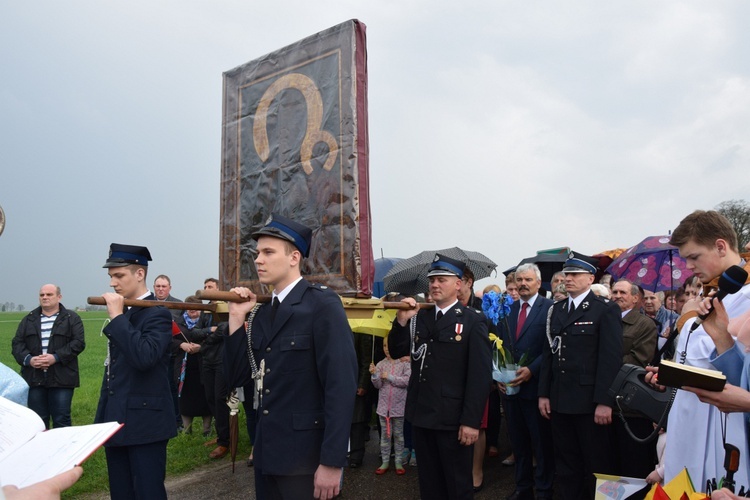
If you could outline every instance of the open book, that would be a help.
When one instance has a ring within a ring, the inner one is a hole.
[[[666,360],[662,360],[660,364],[658,375],[658,384],[666,386],[679,388],[683,386],[695,387],[711,391],[722,391],[726,382],[726,376],[720,371],[697,367],[681,364]]]
[[[0,396],[0,486],[15,485],[20,488],[45,480],[81,464],[124,425],[116,422],[59,428],[45,431],[45,425],[39,416],[32,410]]]

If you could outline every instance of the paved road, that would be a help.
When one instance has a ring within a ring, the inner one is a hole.
[[[168,479],[166,483],[169,498],[180,500],[203,500],[216,498],[227,499],[254,499],[253,469],[246,466],[244,461],[237,461],[235,473],[232,473],[231,463],[228,456],[220,461],[195,470],[185,475]],[[371,438],[367,445],[363,466],[356,469],[346,468],[341,499],[384,500],[418,500],[417,467],[407,466],[407,474],[403,476],[396,476],[392,466],[390,471],[382,476],[375,475],[374,471],[380,463],[377,431],[373,430],[370,434]],[[504,422],[501,430],[500,457],[485,459],[485,477],[483,490],[474,496],[478,499],[503,499],[514,491],[513,468],[501,465],[501,460],[510,452]],[[91,500],[108,499],[108,494],[86,497]]]
[[[230,461],[225,458],[219,463],[210,465],[181,477],[171,479],[167,481],[167,488],[170,498],[183,500],[200,500],[213,498],[232,499],[241,499],[254,498],[254,490],[252,468],[248,468],[244,462],[237,462],[236,473],[232,474]],[[365,460],[361,468],[345,470],[343,492],[341,498],[366,500],[370,499],[417,500],[419,496],[417,480],[417,467],[407,466],[407,474],[403,476],[396,476],[392,469],[383,476],[374,475],[374,471],[380,463],[377,431],[371,431],[371,439],[367,444]],[[483,490],[475,498],[502,499],[514,491],[513,468],[501,465],[501,460],[509,451],[504,424],[501,433],[501,452],[498,458],[485,458],[485,478]]]

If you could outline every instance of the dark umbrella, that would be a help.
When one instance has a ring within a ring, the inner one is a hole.
[[[230,409],[229,417],[230,435],[230,454],[232,462],[232,471],[234,474],[239,435],[239,425],[238,418],[240,402],[236,390],[233,390],[227,398],[227,402],[226,403]]]
[[[518,265],[503,272],[506,276],[517,269],[518,266],[531,263],[536,264],[540,269],[542,281],[546,283],[550,282],[553,275],[557,272],[562,270],[564,262],[569,258],[569,252],[552,254],[543,253],[521,260]]]
[[[614,281],[625,279],[640,286],[645,290],[655,292],[659,291],[674,290],[683,284],[693,273],[687,269],[685,260],[679,256],[678,248],[670,244],[670,236],[651,236],[619,255],[610,265],[606,271],[612,275]]]
[[[446,249],[425,251],[395,264],[384,278],[385,292],[395,292],[410,295],[427,292],[429,288],[427,273],[436,253],[461,261],[473,272],[476,280],[489,277],[496,268],[496,264],[491,260],[479,252],[465,251],[457,247]]]

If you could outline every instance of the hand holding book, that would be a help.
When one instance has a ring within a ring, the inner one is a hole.
[[[43,422],[35,412],[0,396],[0,486],[13,485],[21,488],[49,479],[82,463],[123,426],[116,422],[58,428],[46,431]]]
[[[718,392],[686,386],[682,389],[696,394],[702,402],[715,406],[721,411],[726,413],[739,412],[750,412],[750,392],[728,383],[724,387],[722,391]]]
[[[702,389],[709,391],[721,391],[726,383],[726,378],[723,373],[717,370],[706,369],[678,363],[666,360],[662,360],[659,369],[657,383],[664,386],[680,388],[687,386]]]

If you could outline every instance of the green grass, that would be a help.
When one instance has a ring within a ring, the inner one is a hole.
[[[106,337],[100,334],[108,314],[102,310],[95,312],[79,312],[84,324],[86,343],[86,348],[79,358],[79,366],[81,385],[75,391],[72,404],[72,419],[74,425],[93,424],[103,375],[103,363],[106,357],[107,344]],[[167,453],[167,477],[185,474],[200,466],[214,461],[207,456],[213,448],[202,446],[206,439],[201,434],[201,418],[196,418],[193,424],[193,434],[180,434],[169,442]],[[100,448],[84,465],[84,475],[73,487],[63,494],[63,498],[74,498],[80,495],[108,491],[107,471],[104,450]],[[14,312],[12,313],[0,313],[0,361],[18,371],[19,367],[12,355],[11,343],[19,322],[28,313]],[[240,438],[237,457],[241,463],[249,454],[251,449],[245,427],[244,413],[240,413]]]

